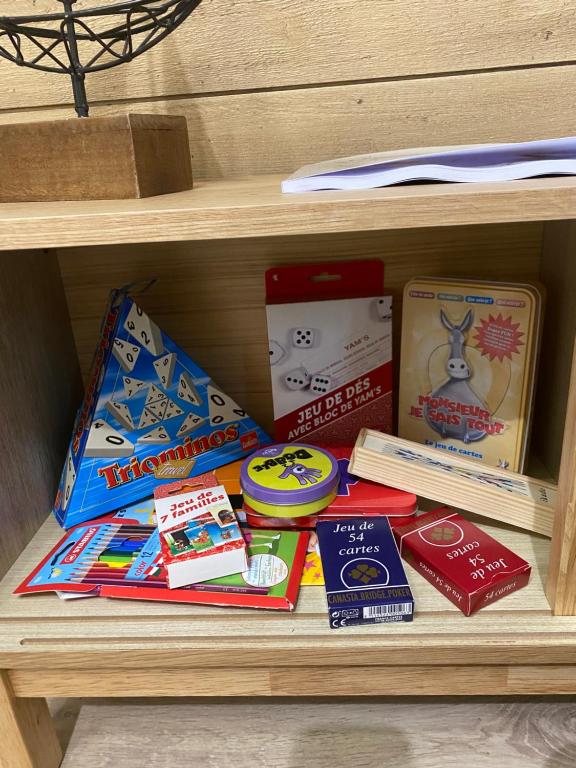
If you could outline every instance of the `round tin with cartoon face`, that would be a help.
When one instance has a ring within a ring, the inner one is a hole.
[[[297,517],[315,514],[328,506],[335,497],[338,489],[339,473],[337,460],[326,450],[311,445],[295,444],[279,444],[260,449],[245,460],[241,468],[240,483],[246,503],[256,512],[273,517]]]

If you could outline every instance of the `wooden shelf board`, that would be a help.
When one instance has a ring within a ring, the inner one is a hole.
[[[417,613],[413,624],[385,624],[332,631],[328,626],[324,589],[320,587],[303,588],[296,613],[97,599],[62,601],[56,595],[13,596],[12,591],[62,535],[56,523],[49,518],[0,585],[0,668],[11,670],[92,669],[159,667],[163,669],[180,667],[195,668],[231,667],[267,667],[439,666],[458,665],[576,664],[576,618],[552,616],[544,593],[549,541],[501,526],[485,526],[504,543],[533,563],[530,585],[468,619],[409,567],[408,575],[415,594]]]
[[[285,194],[280,193],[281,175],[269,175],[198,183],[192,191],[138,200],[0,204],[0,250],[7,250],[146,242],[180,241],[345,232],[576,218],[576,178],[550,178],[498,183],[416,185],[364,191]]]

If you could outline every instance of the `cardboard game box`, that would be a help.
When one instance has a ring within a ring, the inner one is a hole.
[[[497,467],[522,472],[529,431],[543,301],[539,289],[529,285],[429,278],[417,278],[407,284],[404,291],[399,399],[399,436]]]
[[[395,529],[394,532],[402,557],[467,616],[526,585],[530,581],[531,565],[474,524],[448,508],[443,507],[420,516],[416,521]]]
[[[54,513],[60,524],[67,528],[151,496],[156,485],[162,481],[199,474],[243,457],[270,440],[264,432],[232,398],[225,394],[138,306],[124,291],[113,291],[105,314],[84,401],[78,413],[54,505]]]
[[[156,513],[164,566],[167,573],[168,587],[173,589],[247,571],[246,546],[233,510],[223,486],[185,491],[174,495],[163,493],[163,486],[156,489],[155,498]]]
[[[376,518],[352,518],[344,520],[320,521],[317,528],[331,628],[366,624],[413,621],[414,600],[388,520],[384,517]]]
[[[266,274],[267,317],[271,379],[275,425],[276,442],[352,444],[360,426],[368,426],[388,432],[392,429],[392,298],[382,295],[384,269],[380,259],[272,268]]]

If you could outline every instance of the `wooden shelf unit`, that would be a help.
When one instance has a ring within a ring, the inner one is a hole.
[[[277,191],[277,177],[207,184],[193,193],[135,202],[0,207],[1,254],[0,311],[8,364],[2,372],[4,417],[11,428],[0,433],[6,482],[0,489],[0,562],[17,561],[0,585],[0,737],[10,738],[23,755],[16,768],[39,768],[38,739],[51,746],[50,768],[58,765],[58,751],[44,696],[157,695],[218,695],[519,694],[574,693],[576,689],[576,631],[572,520],[576,465],[573,430],[563,431],[576,415],[576,374],[570,369],[576,325],[574,227],[565,217],[576,217],[576,184],[573,179],[551,179],[498,186],[427,186],[361,193],[282,197]],[[549,294],[532,444],[533,455],[553,478],[560,472],[560,503],[552,541],[499,527],[494,534],[534,564],[530,586],[468,619],[411,571],[418,613],[413,624],[329,630],[322,588],[305,588],[294,615],[212,608],[96,600],[65,602],[52,595],[14,597],[11,590],[60,536],[59,528],[45,514],[50,507],[80,394],[80,367],[84,374],[96,339],[105,295],[114,286],[158,275],[158,283],[139,300],[147,311],[268,428],[271,424],[263,302],[263,273],[269,265],[288,262],[360,258],[370,254],[384,259],[386,290],[394,294],[396,332],[403,284],[415,274],[467,274],[488,278],[541,279]]]
[[[363,192],[281,195],[279,179],[306,163],[372,151],[466,143],[521,141],[573,134],[571,105],[576,81],[573,47],[576,18],[565,0],[510,5],[497,0],[372,2],[248,0],[241,5],[217,0],[202,5],[176,33],[130,65],[93,74],[89,83],[93,115],[178,114],[187,117],[196,187],[191,192],[144,200],[0,205],[0,458],[0,576],[15,563],[0,586],[0,765],[12,768],[57,768],[61,755],[44,695],[300,695],[576,693],[576,367],[572,367],[576,318],[576,179],[552,178],[498,184],[409,186]],[[65,603],[54,596],[12,597],[12,588],[54,541],[59,531],[47,520],[109,289],[132,282],[159,278],[139,302],[175,340],[265,427],[270,427],[271,403],[267,366],[263,274],[270,265],[382,257],[386,289],[394,298],[394,357],[398,361],[402,286],[416,274],[543,282],[548,296],[530,453],[546,475],[559,479],[560,495],[552,542],[502,528],[496,535],[530,560],[535,567],[529,587],[468,619],[412,573],[418,611],[414,625],[329,631],[321,589],[305,589],[294,615],[93,600]],[[3,94],[0,124],[71,117],[67,79],[18,67],[0,58]],[[13,12],[14,0],[0,0],[0,14]]]

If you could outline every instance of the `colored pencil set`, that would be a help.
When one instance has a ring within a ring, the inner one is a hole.
[[[72,528],[15,591],[19,594],[57,591],[103,597],[155,600],[190,603],[205,603],[285,610],[292,610],[296,603],[307,546],[308,533],[294,531],[267,531],[247,529],[243,531],[250,559],[248,571],[177,589],[169,589],[158,528],[135,520],[111,516]]]

